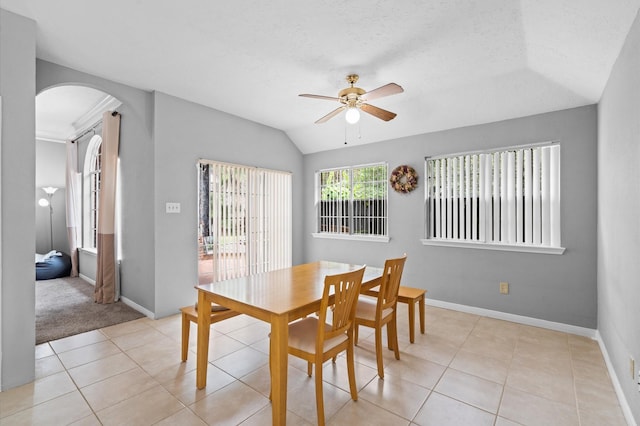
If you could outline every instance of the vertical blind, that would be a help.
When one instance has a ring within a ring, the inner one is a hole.
[[[517,148],[491,152],[471,153],[426,159],[427,192],[427,239],[462,240],[512,245],[517,244],[560,247],[560,147],[558,143]]]
[[[211,260],[211,281],[218,281],[292,266],[292,196],[291,173],[202,160],[199,163],[200,198],[199,207],[199,235],[201,239],[201,252],[205,261]]]

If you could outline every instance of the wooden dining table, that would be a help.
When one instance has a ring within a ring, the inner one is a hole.
[[[339,274],[360,268],[362,265],[325,261],[319,261],[277,270],[213,283],[197,285],[198,297],[198,306],[208,306],[215,303],[271,324],[270,348],[272,403],[272,425],[286,425],[288,351],[288,324],[297,319],[302,318],[319,310],[323,293],[325,276]],[[210,313],[203,309],[198,309],[197,365],[196,378],[197,389],[206,387],[210,328]],[[382,268],[366,266],[361,291],[368,290],[378,285],[383,272]]]

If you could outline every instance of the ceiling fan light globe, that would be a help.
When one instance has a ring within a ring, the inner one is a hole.
[[[355,107],[351,107],[346,110],[345,118],[346,122],[350,124],[354,124],[358,122],[360,118],[360,114],[359,110]]]

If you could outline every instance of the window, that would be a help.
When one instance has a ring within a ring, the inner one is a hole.
[[[198,163],[199,198],[199,228],[198,232],[200,253],[198,269],[200,283],[206,283],[289,267],[292,263],[292,194],[291,173],[202,160]]]
[[[97,243],[98,209],[99,198],[101,169],[101,152],[102,138],[98,135],[94,135],[89,142],[85,158],[84,171],[83,194],[83,210],[84,214],[83,227],[83,248],[88,249],[97,249]]]
[[[430,158],[426,158],[426,237],[424,244],[471,245],[484,248],[562,253],[564,249],[560,245],[560,144],[548,143],[492,151],[465,153]]]
[[[388,197],[387,164],[383,163],[373,164],[322,170],[316,173],[316,180],[317,232],[313,236],[320,237],[337,237],[373,239],[387,241],[387,203]]]

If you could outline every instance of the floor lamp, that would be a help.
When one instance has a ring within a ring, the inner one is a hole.
[[[39,205],[44,207],[48,206],[50,215],[50,250],[53,250],[53,213],[52,198],[54,194],[58,189],[57,187],[42,187],[43,191],[47,194],[47,199],[39,199]]]

